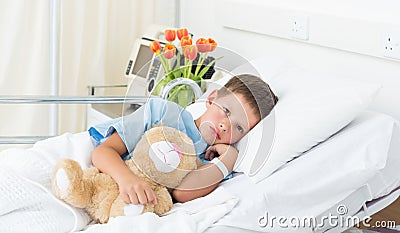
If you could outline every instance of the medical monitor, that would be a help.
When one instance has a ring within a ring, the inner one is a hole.
[[[141,38],[136,41],[131,53],[125,75],[132,80],[129,85],[131,95],[141,96],[145,96],[149,95],[154,87],[154,85],[159,78],[163,76],[163,70],[159,58],[152,52],[150,48],[150,43],[154,40],[147,38]],[[162,47],[165,44],[161,43]]]

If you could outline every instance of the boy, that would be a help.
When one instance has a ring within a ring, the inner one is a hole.
[[[130,158],[130,154],[143,133],[153,125],[161,123],[168,126],[173,127],[187,134],[194,143],[197,157],[204,153],[204,158],[213,162],[201,166],[187,175],[182,182],[172,193],[174,198],[179,202],[185,202],[206,195],[216,188],[218,184],[232,170],[238,155],[238,151],[229,145],[238,141],[263,118],[268,115],[277,102],[277,98],[266,83],[254,75],[236,75],[228,81],[221,89],[212,91],[206,101],[206,111],[197,119],[193,119],[190,113],[174,103],[159,99],[152,99],[132,114],[89,129],[89,133],[98,145],[92,153],[92,162],[99,170],[110,175],[119,184],[119,190],[123,199],[126,203],[143,204],[150,202],[157,204],[157,200],[153,191],[147,183],[137,178],[128,168],[123,161]]]

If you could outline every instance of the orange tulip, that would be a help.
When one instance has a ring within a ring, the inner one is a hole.
[[[217,46],[217,45],[216,41],[211,38],[208,38],[209,49],[209,53],[210,52],[214,51]]]
[[[173,29],[166,29],[164,33],[165,39],[170,42],[174,41],[176,37],[176,31]]]
[[[174,45],[170,44],[166,44],[164,48],[164,56],[166,59],[170,59],[174,57],[176,52],[176,49]]]
[[[188,36],[188,30],[185,28],[180,28],[182,29],[178,29],[177,32],[177,36],[180,41],[183,36]]]
[[[197,40],[196,43],[197,48],[200,53],[208,52],[210,50],[210,46],[207,39],[203,38],[201,38]]]
[[[159,41],[155,40],[150,43],[150,47],[151,51],[157,54],[157,55],[159,54],[161,50],[161,46]]]
[[[192,45],[192,40],[190,36],[183,36],[181,39],[181,47],[183,48],[189,45]]]
[[[197,57],[197,49],[195,45],[188,45],[186,46],[185,46],[183,50],[184,56],[186,58],[192,61]]]

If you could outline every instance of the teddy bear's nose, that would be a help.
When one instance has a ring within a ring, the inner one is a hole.
[[[158,170],[165,173],[171,172],[177,168],[180,162],[181,158],[181,150],[176,144],[165,141],[160,141],[155,143],[151,144],[149,153],[150,157],[154,164],[157,170]]]

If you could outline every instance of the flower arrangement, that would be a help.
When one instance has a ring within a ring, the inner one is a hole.
[[[154,89],[153,94],[159,95],[165,85],[174,79],[179,78],[188,78],[198,83],[203,92],[207,86],[204,80],[205,76],[212,66],[213,67],[217,59],[208,56],[208,53],[214,51],[217,45],[216,41],[211,38],[200,38],[193,44],[191,35],[186,28],[181,28],[179,29],[166,29],[164,35],[167,42],[163,48],[158,40],[153,41],[150,45],[150,49],[158,56],[163,68],[165,75],[163,79],[159,80]],[[193,101],[191,90],[186,86],[182,85],[174,88],[170,93],[168,99],[169,100],[176,102],[183,107],[185,107]],[[179,41],[178,45],[173,44],[177,37]]]

